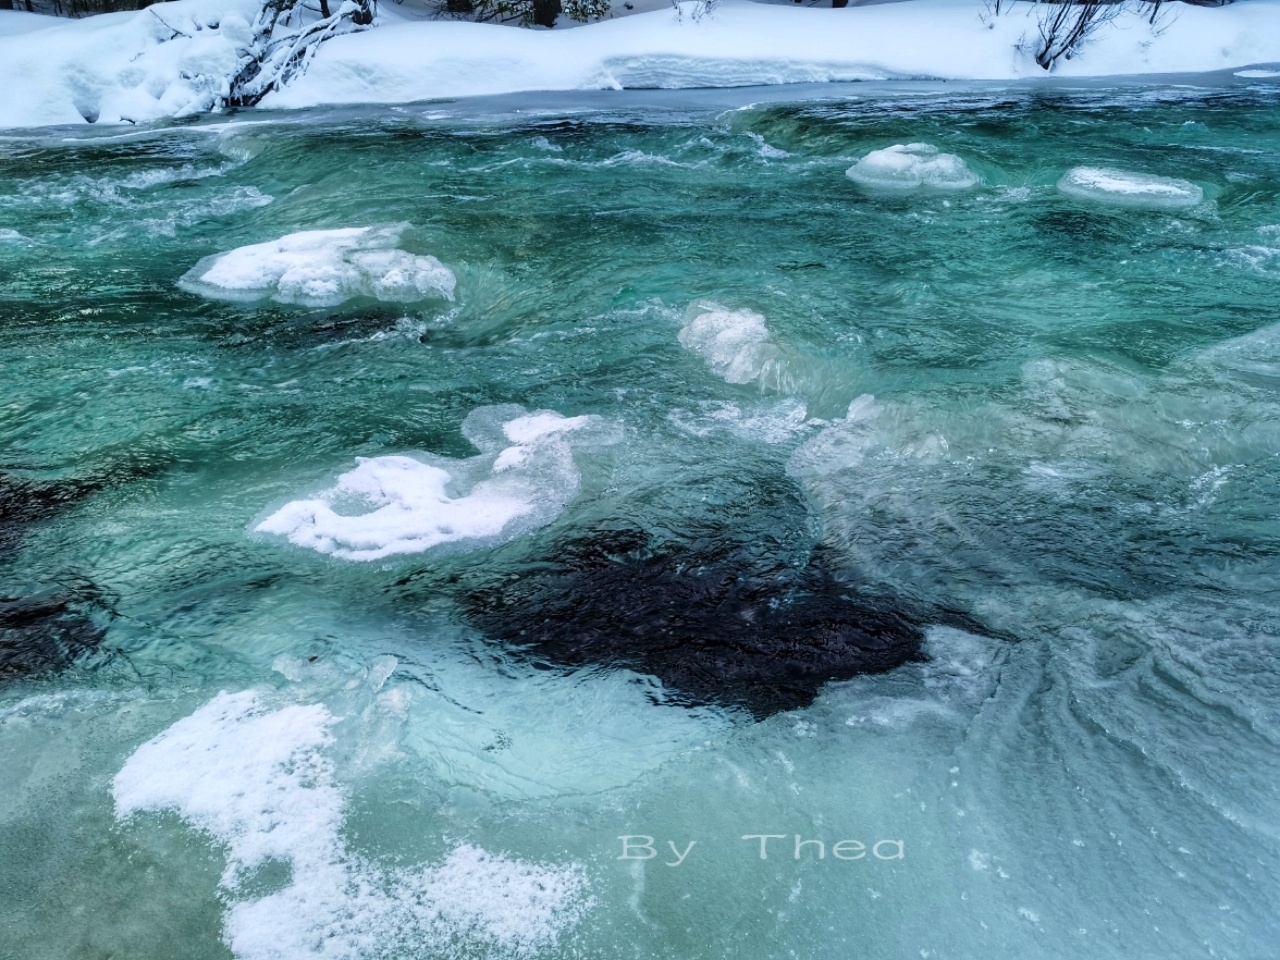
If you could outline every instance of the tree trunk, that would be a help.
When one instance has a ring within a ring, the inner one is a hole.
[[[536,26],[554,27],[557,17],[562,11],[562,0],[533,0],[533,21]]]
[[[847,7],[849,0],[832,0],[832,8],[843,8]]]
[[[14,5],[13,0],[0,0],[0,10],[14,10]]]
[[[331,16],[328,0],[319,0],[320,11],[322,18],[327,18]]]
[[[447,0],[446,7],[447,12],[458,14],[469,14],[474,12],[475,7],[474,0]]]

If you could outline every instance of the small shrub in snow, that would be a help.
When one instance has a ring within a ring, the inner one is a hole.
[[[517,23],[523,26],[553,27],[561,14],[575,21],[584,23],[604,17],[610,11],[610,0],[436,0],[437,16],[482,22]]]

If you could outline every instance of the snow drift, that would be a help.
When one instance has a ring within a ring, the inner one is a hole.
[[[291,108],[344,103],[396,103],[434,98],[549,90],[711,87],[899,78],[1004,79],[1044,76],[1028,48],[1038,36],[1032,4],[1020,4],[994,18],[980,0],[926,0],[843,9],[799,9],[728,0],[713,15],[694,18],[691,11],[660,10],[571,30],[532,31],[461,22],[403,22],[388,3],[374,29],[326,41],[304,77],[261,101],[264,107]],[[0,103],[0,127],[85,122],[140,121],[202,112],[217,106],[249,37],[254,0],[178,0],[145,10],[33,28],[31,14],[0,14],[0,82],[9,93]],[[1156,30],[1136,8],[1106,25],[1069,61],[1059,62],[1054,72],[1077,77],[1223,70],[1280,63],[1280,0],[1246,0],[1224,8],[1182,7]]]

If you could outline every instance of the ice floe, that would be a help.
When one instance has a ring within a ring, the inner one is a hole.
[[[895,145],[868,153],[845,172],[847,177],[865,187],[887,190],[913,190],[921,188],[939,190],[963,190],[977,185],[981,180],[959,156],[940,152],[935,146],[923,143]]]
[[[552,522],[580,490],[581,480],[572,448],[613,441],[614,427],[597,416],[565,417],[551,410],[530,413],[515,405],[479,408],[463,424],[463,434],[483,453],[465,461],[427,455],[358,458],[356,468],[340,475],[335,485],[314,497],[290,502],[257,524],[256,531],[283,536],[296,545],[346,559],[367,561],[420,552],[444,545],[473,549],[503,542]]]
[[[1174,209],[1198,206],[1205,199],[1202,188],[1186,180],[1160,177],[1107,168],[1081,166],[1069,170],[1058,182],[1058,189],[1063,193],[1076,198],[1125,206]]]
[[[731,310],[711,302],[699,302],[691,306],[678,337],[682,346],[700,355],[711,369],[729,383],[747,383],[760,378],[778,357],[778,350],[771,337],[763,316],[751,310]]]
[[[336,960],[413,955],[477,955],[532,956],[550,946],[590,908],[585,871],[579,864],[552,866],[526,862],[460,842],[436,865],[388,869],[348,849],[342,835],[349,805],[328,752],[337,718],[322,704],[272,706],[253,690],[220,695],[143,745],[131,755],[112,782],[116,816],[123,820],[145,812],[173,811],[217,840],[225,849],[223,939],[238,960],[268,960],[322,956]],[[289,866],[286,885],[263,896],[254,880],[258,870],[274,862]]]
[[[397,248],[404,225],[301,231],[268,242],[246,246],[202,260],[180,280],[180,285],[188,291],[215,298],[239,300],[273,299],[280,302],[316,306],[335,305],[362,295],[386,301],[411,302],[434,296],[452,300],[456,283],[455,275],[433,256],[418,256]]]

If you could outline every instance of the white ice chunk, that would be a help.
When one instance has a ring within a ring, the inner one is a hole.
[[[357,467],[339,476],[334,486],[315,497],[290,502],[260,522],[256,531],[286,537],[291,543],[345,559],[367,561],[425,551],[448,543],[471,549],[508,540],[554,521],[578,492],[581,480],[569,441],[609,442],[608,430],[599,416],[565,417],[551,410],[527,414],[520,407],[481,408],[470,416],[463,430],[484,453],[466,461],[435,457],[388,456],[357,459]],[[493,424],[487,423],[495,412],[504,418],[499,431],[515,445],[492,449]]]
[[[341,834],[348,804],[326,752],[336,718],[323,705],[290,705],[271,710],[255,691],[222,694],[136,750],[112,784],[117,818],[171,809],[219,842],[226,850],[224,941],[238,960],[320,957],[342,960],[399,955],[407,948],[415,955],[479,955],[530,956],[549,946],[590,907],[584,870],[579,865],[549,866],[526,862],[461,842],[438,865],[389,869],[348,850]],[[251,871],[272,860],[289,866],[288,882],[275,892],[254,897]]]
[[[268,299],[311,306],[335,305],[360,295],[387,301],[410,302],[434,296],[453,300],[456,276],[435,257],[410,254],[397,247],[404,226],[299,231],[269,242],[242,247],[202,260],[179,281],[185,290],[214,298],[244,300]]]
[[[1058,181],[1058,189],[1063,193],[1076,198],[1125,206],[1176,209],[1196,206],[1203,201],[1203,190],[1195,184],[1185,180],[1159,177],[1113,169],[1081,166],[1071,169]]]
[[[980,178],[972,172],[960,157],[940,152],[936,147],[923,143],[896,145],[869,153],[846,171],[846,175],[852,180],[866,187],[891,190],[914,190],[920,188],[939,190],[959,190],[971,188],[980,182]]]
[[[731,310],[714,303],[704,302],[692,306],[678,337],[682,346],[700,355],[714,372],[730,383],[748,383],[761,377],[778,355],[762,315],[750,310]]]

